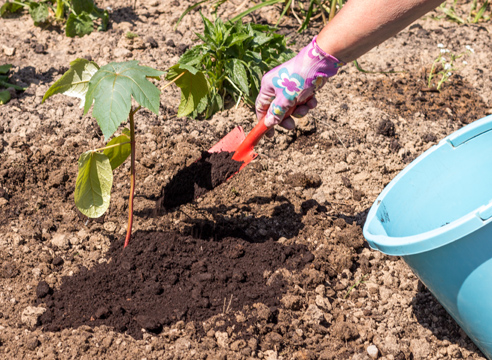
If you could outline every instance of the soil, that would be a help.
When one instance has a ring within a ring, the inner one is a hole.
[[[134,236],[126,250],[121,249],[126,230],[129,188],[128,163],[115,170],[110,210],[101,219],[87,219],[76,210],[73,199],[78,157],[82,152],[104,146],[104,139],[90,113],[84,116],[77,100],[59,94],[41,103],[47,88],[65,72],[70,61],[82,56],[103,65],[111,61],[139,60],[141,64],[164,70],[175,64],[183,52],[198,41],[194,33],[203,30],[198,9],[191,11],[173,31],[180,14],[190,5],[189,1],[152,0],[135,2],[97,1],[100,7],[110,7],[110,30],[70,40],[59,27],[35,28],[28,14],[1,19],[0,43],[15,51],[0,51],[0,64],[13,63],[11,81],[26,88],[0,109],[0,355],[4,359],[369,359],[376,347],[379,359],[485,359],[481,353],[401,259],[370,250],[361,233],[367,213],[379,193],[405,166],[450,133],[492,112],[491,21],[461,25],[443,19],[436,10],[359,59],[360,67],[373,73],[362,73],[349,63],[317,93],[319,106],[300,120],[292,133],[278,128],[275,138],[262,140],[255,149],[259,156],[235,176],[212,189],[158,212],[174,179],[189,180],[184,174],[208,149],[239,124],[248,132],[256,122],[254,111],[241,103],[203,122],[176,117],[180,96],[177,87],[169,86],[162,92],[159,116],[143,109],[135,115],[137,144]],[[474,48],[439,92],[427,87],[426,76],[439,52],[438,43],[458,54],[468,45]],[[296,51],[306,45],[322,27],[321,16],[301,35],[295,18],[287,15],[279,28]],[[248,20],[273,25],[283,9],[273,6],[252,15]],[[230,0],[219,8],[219,16],[228,17],[244,9],[243,0]],[[469,4],[457,2],[457,12],[465,17]],[[140,36],[130,40],[125,37],[128,30]],[[211,9],[203,4],[200,10],[208,16]]]
[[[142,331],[161,333],[163,326],[169,326],[178,321],[193,322],[197,324],[197,332],[202,338],[205,333],[202,322],[217,315],[222,315],[224,326],[234,323],[237,330],[255,321],[244,317],[240,324],[228,316],[256,303],[264,304],[269,308],[278,307],[288,281],[279,270],[300,271],[315,258],[303,245],[284,246],[271,240],[261,243],[249,244],[243,240],[235,238],[227,238],[216,241],[180,236],[175,233],[139,232],[133,237],[132,246],[123,251],[121,241],[114,241],[106,255],[108,260],[89,269],[82,267],[76,275],[64,278],[61,287],[54,292],[44,280],[39,283],[36,290],[37,304],[46,304],[48,310],[38,319],[44,330],[57,331],[66,328],[76,328],[82,325],[97,326],[104,325],[142,340]],[[63,261],[54,266],[63,265]]]
[[[176,173],[166,186],[162,189],[162,193],[157,203],[157,211],[161,212],[164,209],[170,209],[190,202],[223,183],[233,175],[238,172],[243,162],[239,162],[232,159],[234,152],[215,152],[211,153],[204,151],[199,159],[189,166],[182,169]]]

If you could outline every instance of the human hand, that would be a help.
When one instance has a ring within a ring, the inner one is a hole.
[[[328,78],[336,74],[338,70],[344,63],[326,53],[316,44],[316,36],[308,46],[304,47],[295,57],[271,70],[263,76],[260,92],[256,100],[256,113],[259,120],[265,117],[264,121],[267,128],[278,124],[290,130],[296,125],[290,115],[297,117],[303,117],[312,109],[316,107],[317,103],[313,93],[322,87],[326,82]],[[273,136],[273,128],[268,131],[267,136]]]

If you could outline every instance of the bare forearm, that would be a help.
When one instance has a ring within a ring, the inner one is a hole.
[[[318,45],[325,51],[342,61],[347,62],[353,61],[373,48],[399,32],[416,20],[439,5],[444,0],[349,0],[342,9],[321,31],[317,39]]]

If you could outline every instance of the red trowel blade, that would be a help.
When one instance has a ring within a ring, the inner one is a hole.
[[[225,152],[236,152],[239,147],[245,140],[246,136],[242,127],[240,126],[235,128],[211,148],[207,151],[210,153],[227,151]],[[252,147],[245,152],[241,154],[241,159],[234,159],[238,161],[244,161],[240,168],[239,171],[241,170],[254,159],[259,155],[254,152]]]

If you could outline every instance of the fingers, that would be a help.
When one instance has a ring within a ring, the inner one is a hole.
[[[259,120],[263,118],[267,113],[273,100],[275,99],[275,91],[269,86],[262,86],[262,87],[258,96],[257,97],[255,105],[257,118]]]
[[[293,118],[289,116],[281,121],[280,125],[279,123],[278,125],[290,131],[295,129],[295,122]],[[266,134],[267,137],[271,138],[274,136],[275,132],[275,128],[273,126]]]

